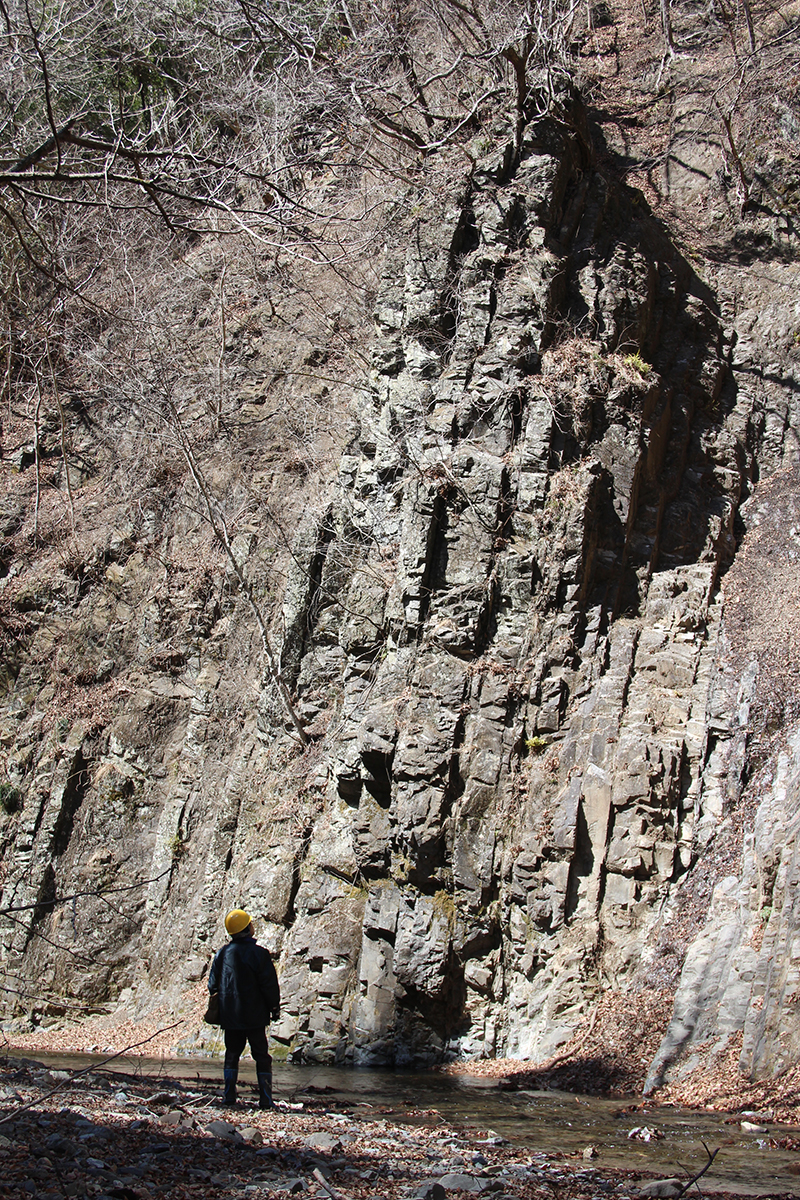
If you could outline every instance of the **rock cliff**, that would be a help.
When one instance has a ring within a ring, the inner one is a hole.
[[[246,904],[280,962],[283,1009],[275,1044],[304,1060],[406,1065],[474,1055],[547,1059],[586,1024],[601,993],[648,991],[677,999],[649,1086],[690,1065],[695,1048],[743,1032],[742,1069],[766,1076],[797,1060],[796,845],[799,771],[792,696],[797,544],[796,361],[789,318],[776,367],[764,359],[777,327],[755,293],[735,307],[728,276],[713,291],[636,192],[614,178],[577,95],[566,97],[560,117],[532,120],[519,144],[506,122],[421,167],[417,186],[398,193],[395,221],[378,257],[368,308],[353,294],[326,299],[325,336],[311,339],[299,308],[293,334],[256,277],[223,346],[234,413],[194,451],[210,484],[225,501],[242,576],[269,613],[283,677],[310,742],[300,745],[268,671],[241,583],[211,536],[186,469],[163,441],[154,456],[142,439],[141,407],[113,394],[79,427],[74,456],[84,464],[75,539],[25,552],[20,537],[34,505],[31,455],[6,460],[4,618],[7,652],[0,738],[6,757],[2,858],[6,1015],[41,1022],[88,1010],[142,1014],[203,979],[227,906]],[[176,326],[201,339],[221,266],[204,247],[187,252]],[[330,367],[345,324],[362,348],[343,376]],[[796,272],[791,253],[778,263],[784,289]]]

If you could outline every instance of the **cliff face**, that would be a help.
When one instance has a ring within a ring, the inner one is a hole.
[[[369,336],[357,298],[330,293],[322,339],[291,333],[256,276],[223,345],[234,412],[194,453],[229,514],[236,558],[271,619],[284,677],[311,742],[300,746],[262,659],[251,613],[174,452],[142,448],[139,408],[110,399],[75,441],[86,470],[75,538],[36,557],[12,542],[34,504],[29,459],[6,464],[8,686],[0,735],[8,759],[3,851],[3,958],[10,1016],[26,1008],[38,1020],[82,1005],[142,1013],[203,977],[227,907],[246,904],[280,960],[283,1016],[273,1035],[289,1052],[312,1060],[412,1064],[460,1054],[547,1058],[584,1024],[601,992],[649,990],[671,997],[683,967],[674,1016],[650,1077],[653,1085],[695,1044],[744,1029],[743,1066],[768,1075],[796,1057],[794,918],[797,749],[785,750],[756,810],[748,745],[764,645],[783,647],[779,628],[747,641],[773,595],[768,568],[737,576],[737,624],[729,629],[721,583],[743,534],[741,507],[760,475],[771,478],[764,502],[781,554],[795,554],[795,450],[791,369],[763,372],[756,299],[733,310],[723,285],[719,302],[635,193],[599,167],[580,103],[570,100],[565,119],[530,123],[518,152],[506,125],[422,169],[417,190],[398,195],[397,219],[377,264]],[[199,339],[221,267],[198,250],[188,256],[175,328]],[[331,368],[343,324],[362,345],[344,379]],[[743,520],[761,511],[756,488]]]
[[[506,171],[510,148],[502,147],[457,185],[458,203],[416,220],[388,257],[378,298],[371,388],[358,407],[358,430],[343,455],[338,492],[325,519],[330,533],[312,620],[291,610],[286,624],[306,631],[297,684],[301,704],[317,704],[320,676],[341,678],[322,821],[314,829],[282,961],[287,1013],[281,1034],[351,1048],[356,1061],[404,1061],[449,1050],[543,1058],[566,1038],[601,985],[624,988],[636,976],[650,931],[677,880],[690,867],[693,842],[720,810],[700,789],[707,744],[706,714],[719,621],[718,571],[733,552],[732,524],[747,452],[730,434],[720,393],[725,372],[721,336],[710,296],[630,198],[615,190],[582,158],[579,138],[546,126],[532,131],[516,170]],[[310,561],[299,562],[300,581],[312,574]],[[619,349],[641,345],[640,361]],[[365,890],[355,897],[342,876]]]

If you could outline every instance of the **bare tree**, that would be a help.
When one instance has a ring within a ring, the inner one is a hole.
[[[343,128],[352,153],[372,159],[389,145],[399,152],[427,154],[477,131],[491,104],[494,110],[508,97],[518,140],[525,121],[547,110],[554,101],[556,76],[565,73],[570,35],[579,7],[577,0],[503,0],[495,5],[483,0],[428,0],[408,6],[374,0],[351,10],[336,1],[313,9],[285,1],[236,0],[246,23],[266,56],[276,44],[281,50],[274,58],[274,73],[287,94],[304,96],[307,112],[315,123]],[[541,68],[541,77],[533,82],[534,69]]]
[[[427,0],[409,7],[392,0],[228,0],[194,6],[189,20],[182,0],[64,0],[55,7],[40,0],[0,0],[0,137],[0,297],[4,310],[4,397],[19,419],[31,425],[36,479],[34,537],[41,532],[43,429],[57,428],[70,529],[75,533],[77,497],[70,472],[69,398],[81,391],[104,400],[111,362],[101,363],[106,336],[128,348],[112,365],[141,401],[157,407],[196,487],[202,510],[226,556],[259,628],[265,661],[287,717],[302,743],[307,737],[282,672],[269,611],[253,591],[233,547],[224,508],[207,479],[201,452],[168,388],[157,398],[147,371],[130,331],[141,318],[142,260],[157,270],[202,243],[218,247],[224,267],[217,277],[219,350],[184,381],[204,402],[210,424],[202,436],[213,441],[225,434],[227,378],[225,359],[235,247],[247,246],[271,261],[325,263],[347,277],[358,246],[375,237],[384,218],[379,182],[407,174],[423,159],[458,141],[466,143],[502,110],[519,154],[526,124],[559,103],[559,80],[565,76],[577,0]],[[317,185],[321,176],[337,181],[332,190]],[[185,354],[174,366],[186,370]]]

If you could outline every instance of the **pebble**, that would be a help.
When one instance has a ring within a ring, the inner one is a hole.
[[[636,1127],[630,1130],[627,1135],[628,1138],[638,1140],[645,1142],[662,1138],[663,1136],[656,1128],[652,1127],[643,1126],[641,1127]]]
[[[248,1127],[239,1131],[244,1142],[256,1146],[261,1146],[264,1140],[260,1130],[254,1127]]]
[[[183,1115],[179,1110],[172,1110],[162,1114],[158,1118],[159,1124],[166,1126],[177,1126],[182,1123]]]

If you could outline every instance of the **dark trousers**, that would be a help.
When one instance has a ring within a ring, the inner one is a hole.
[[[271,1070],[272,1061],[268,1049],[268,1044],[265,1028],[242,1030],[224,1030],[225,1049],[224,1070],[237,1070],[240,1057],[245,1048],[246,1042],[249,1042],[251,1054],[256,1064],[257,1073],[263,1073]]]

